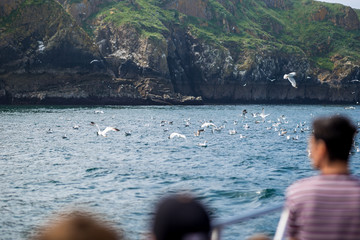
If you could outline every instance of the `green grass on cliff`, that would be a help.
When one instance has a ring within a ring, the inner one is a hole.
[[[166,9],[166,5],[176,0],[122,0],[100,5],[100,11],[90,17],[87,22],[100,22],[104,25],[111,23],[118,26],[125,25],[132,25],[142,36],[161,39],[161,41],[169,35],[171,26],[181,27],[186,31],[190,31],[192,35],[208,43],[222,47],[231,46],[231,50],[240,55],[249,52],[259,52],[268,51],[277,53],[306,55],[314,66],[332,71],[334,65],[330,58],[335,55],[347,56],[352,60],[360,63],[360,30],[350,31],[334,24],[334,19],[344,17],[344,7],[339,4],[331,4],[309,0],[286,0],[284,8],[272,8],[267,6],[263,0],[244,0],[240,1],[228,0],[208,0],[206,9],[199,9],[206,12],[207,19],[185,15],[175,10]],[[321,9],[325,9],[327,13],[324,19],[316,19]],[[26,4],[38,4],[48,0],[26,0]],[[85,24],[84,27],[90,35],[96,29]],[[0,26],[7,22],[2,18]],[[81,0],[71,0],[72,4]],[[356,10],[359,16],[360,10]]]
[[[112,23],[118,26],[130,24],[142,34],[148,36],[155,36],[161,38],[163,34],[167,33],[170,30],[163,24],[166,23],[175,21],[175,13],[172,11],[165,11],[156,5],[157,1],[141,0],[137,0],[135,1],[122,1],[108,6],[94,16],[91,17],[98,18],[102,19],[105,23]]]

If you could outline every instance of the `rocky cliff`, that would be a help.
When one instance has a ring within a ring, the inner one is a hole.
[[[156,91],[160,94],[166,93],[166,96],[151,95],[149,88],[144,87],[150,79],[137,79],[140,81],[133,81],[117,78],[98,47],[89,36],[64,9],[57,1],[32,1],[24,0],[12,2],[1,2],[0,7],[3,16],[1,24],[0,51],[0,103],[51,103],[66,104],[70,103],[111,104],[142,104],[171,103],[178,104],[195,102],[195,98],[183,96],[163,87]],[[157,78],[153,82],[160,82]]]
[[[204,102],[270,102],[293,103],[335,102],[352,103],[359,101],[360,79],[360,26],[358,14],[349,7],[306,0],[297,1],[293,0],[164,0],[160,1],[128,0],[101,0],[15,1],[0,2],[0,13],[5,14],[0,23],[0,61],[0,97],[3,102],[64,102],[101,103],[124,104],[196,104]],[[296,72],[297,88],[292,87],[288,80],[283,79],[284,73]],[[42,12],[40,16],[34,12]]]

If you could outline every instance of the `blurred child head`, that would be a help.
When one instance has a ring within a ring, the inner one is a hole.
[[[63,215],[56,218],[53,222],[42,228],[34,239],[35,240],[114,240],[123,239],[119,233],[99,219],[89,213],[81,212],[72,212],[72,213]]]
[[[161,200],[157,207],[153,224],[152,229],[153,234],[156,240],[209,240],[211,227],[210,224],[210,219],[204,206],[199,201],[188,195],[171,195]]]

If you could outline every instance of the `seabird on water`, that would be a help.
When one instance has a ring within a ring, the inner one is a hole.
[[[204,143],[198,143],[198,146],[203,147],[207,147],[208,145],[207,146],[207,141],[202,142]]]
[[[229,134],[231,135],[235,135],[237,132],[237,131],[233,129],[234,130],[229,130]]]

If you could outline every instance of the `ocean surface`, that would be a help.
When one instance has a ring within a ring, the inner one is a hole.
[[[128,239],[146,239],[155,205],[160,198],[170,193],[181,191],[190,192],[206,204],[213,219],[225,219],[237,216],[259,208],[268,207],[284,202],[285,188],[298,179],[317,174],[310,165],[306,150],[312,119],[317,116],[341,113],[350,116],[357,125],[360,120],[360,107],[310,105],[213,105],[209,106],[104,106],[90,107],[68,106],[64,107],[54,106],[0,106],[0,239],[26,239],[53,214],[71,209],[84,209],[101,214],[119,228],[123,229]],[[276,213],[224,229],[224,239],[244,239],[254,233],[263,232],[274,234],[280,214]],[[350,166],[355,174],[360,175],[358,141],[357,137]],[[212,127],[206,128],[197,138],[194,134],[204,122],[211,122],[217,126],[224,126],[221,131],[211,131]],[[107,137],[97,136],[97,128],[91,122],[97,123],[101,129],[111,126],[121,130],[108,132]],[[169,139],[169,135],[174,132],[184,134],[187,139],[177,138]],[[268,115],[264,120],[254,114],[263,112]],[[248,112],[245,119],[241,114],[245,108]],[[207,147],[197,146],[207,140]],[[236,134],[230,135],[230,130],[235,130]],[[130,130],[131,136],[125,136]]]

